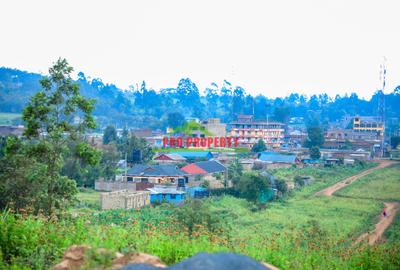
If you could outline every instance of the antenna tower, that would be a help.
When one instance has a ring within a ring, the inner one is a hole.
[[[380,80],[382,88],[378,96],[378,109],[377,111],[378,117],[382,124],[383,128],[381,136],[381,157],[383,157],[384,151],[383,146],[384,148],[385,128],[385,96],[386,76],[386,57],[383,57],[382,64],[381,62],[380,69]]]

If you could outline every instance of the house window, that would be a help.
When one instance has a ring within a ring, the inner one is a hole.
[[[176,194],[171,194],[170,197],[172,199],[176,199]]]
[[[127,181],[129,182],[133,182],[133,177],[127,177]]]

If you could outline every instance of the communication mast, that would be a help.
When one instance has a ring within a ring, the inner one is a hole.
[[[380,69],[380,80],[382,87],[381,91],[379,92],[378,99],[378,112],[377,110],[378,117],[382,124],[383,130],[382,128],[381,141],[381,157],[383,157],[384,153],[384,148],[385,128],[385,96],[386,76],[386,57],[383,57],[382,64],[381,62]]]

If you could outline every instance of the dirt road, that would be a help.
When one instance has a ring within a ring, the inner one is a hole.
[[[362,177],[367,175],[373,172],[373,171],[387,167],[395,163],[394,161],[386,160],[382,160],[384,161],[379,161],[379,165],[364,171],[356,175],[350,177],[335,184],[316,193],[314,194],[317,195],[332,196],[333,193]]]
[[[385,217],[381,214],[379,222],[375,225],[375,229],[373,231],[362,234],[354,243],[354,245],[358,244],[368,238],[368,244],[373,245],[376,241],[380,240],[384,232],[389,226],[392,222],[397,212],[400,207],[400,203],[394,202],[387,202],[383,204],[385,204],[387,215],[387,217]],[[379,161],[379,165],[370,169],[364,171],[356,175],[350,177],[335,184],[316,193],[314,195],[332,196],[333,193],[357,180],[358,179],[371,173],[376,170],[384,168],[389,166],[395,163],[394,161],[387,160]]]
[[[375,229],[373,231],[362,234],[354,243],[355,245],[367,239],[368,239],[368,244],[371,245],[380,240],[384,232],[389,226],[392,222],[400,206],[400,203],[396,202],[386,202],[385,205],[387,214],[386,218],[381,214],[379,222],[375,225]]]

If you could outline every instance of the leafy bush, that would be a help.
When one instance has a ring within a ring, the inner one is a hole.
[[[294,182],[296,186],[301,187],[305,185],[305,182],[302,176],[298,175],[297,174],[294,178]]]

